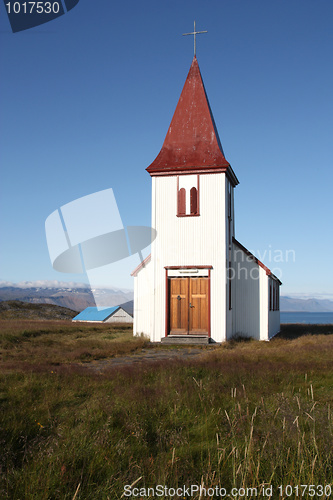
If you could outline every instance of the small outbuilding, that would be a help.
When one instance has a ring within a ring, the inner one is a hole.
[[[120,306],[116,306],[112,307],[88,307],[84,310],[74,317],[72,321],[84,322],[113,323],[133,323],[133,317]]]

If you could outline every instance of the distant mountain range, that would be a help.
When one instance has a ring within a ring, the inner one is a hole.
[[[0,282],[0,301],[17,300],[37,304],[52,304],[68,308],[77,311],[81,311],[87,307],[95,305],[94,294],[98,299],[98,304],[102,306],[109,306],[122,305],[131,315],[133,312],[133,291],[129,290],[102,288],[95,288],[93,294],[89,286],[81,283],[51,282],[44,282],[28,282],[16,284],[5,282]],[[297,298],[285,296],[281,296],[280,303],[280,310],[283,312],[333,312],[333,300],[311,298]]]
[[[94,290],[93,294],[89,286],[80,285],[76,287],[56,286],[34,286],[32,283],[27,286],[0,286],[0,301],[17,300],[37,304],[51,304],[68,308],[75,311],[82,311],[87,307],[96,305],[94,296],[98,298],[98,305],[103,306],[109,306],[122,305],[131,315],[133,311],[133,292],[126,290],[102,288]]]
[[[303,299],[289,297],[285,296],[281,296],[280,301],[280,310],[283,312],[333,312],[333,300],[311,298]]]

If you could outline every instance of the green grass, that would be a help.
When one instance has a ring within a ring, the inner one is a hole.
[[[94,327],[51,326],[48,334],[40,324],[41,332],[34,326],[10,331],[16,340],[7,338],[10,329],[4,330],[0,346],[13,358],[16,342],[20,353],[17,358],[20,369],[14,369],[7,359],[0,367],[0,499],[120,499],[125,487],[138,480],[135,486],[148,488],[160,484],[175,488],[183,485],[202,484],[206,487],[245,488],[258,487],[258,498],[262,485],[273,484],[276,492],[273,498],[278,498],[277,485],[328,484],[333,483],[333,417],[333,363],[332,358],[333,338],[329,335],[309,335],[292,340],[276,339],[269,343],[249,342],[232,342],[212,350],[204,351],[200,360],[160,362],[111,368],[100,374],[88,370],[88,363],[71,363],[67,350],[68,344],[84,338],[90,341],[88,351],[93,355],[93,341],[126,344],[135,346],[141,339],[128,341],[129,331]],[[44,342],[50,334],[54,343],[59,336],[58,359],[63,358],[56,367],[51,359],[29,363],[24,351],[33,352],[32,346],[46,350]],[[301,498],[318,498],[306,494]]]

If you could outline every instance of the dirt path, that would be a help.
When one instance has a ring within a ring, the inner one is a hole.
[[[111,367],[121,367],[141,363],[149,363],[178,359],[193,359],[207,353],[207,348],[204,349],[196,347],[179,347],[170,349],[150,348],[142,349],[141,351],[131,355],[115,357],[101,360],[94,361],[88,365],[85,366],[90,369],[99,372]],[[214,347],[210,347],[209,349],[214,349]]]

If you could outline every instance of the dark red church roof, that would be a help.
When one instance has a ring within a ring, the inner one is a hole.
[[[204,86],[196,57],[194,56],[188,75],[160,153],[147,169],[151,176],[162,175],[174,175],[178,173],[189,173],[222,172],[228,172],[233,181],[234,185],[239,184],[237,179],[224,155],[219,137]]]

